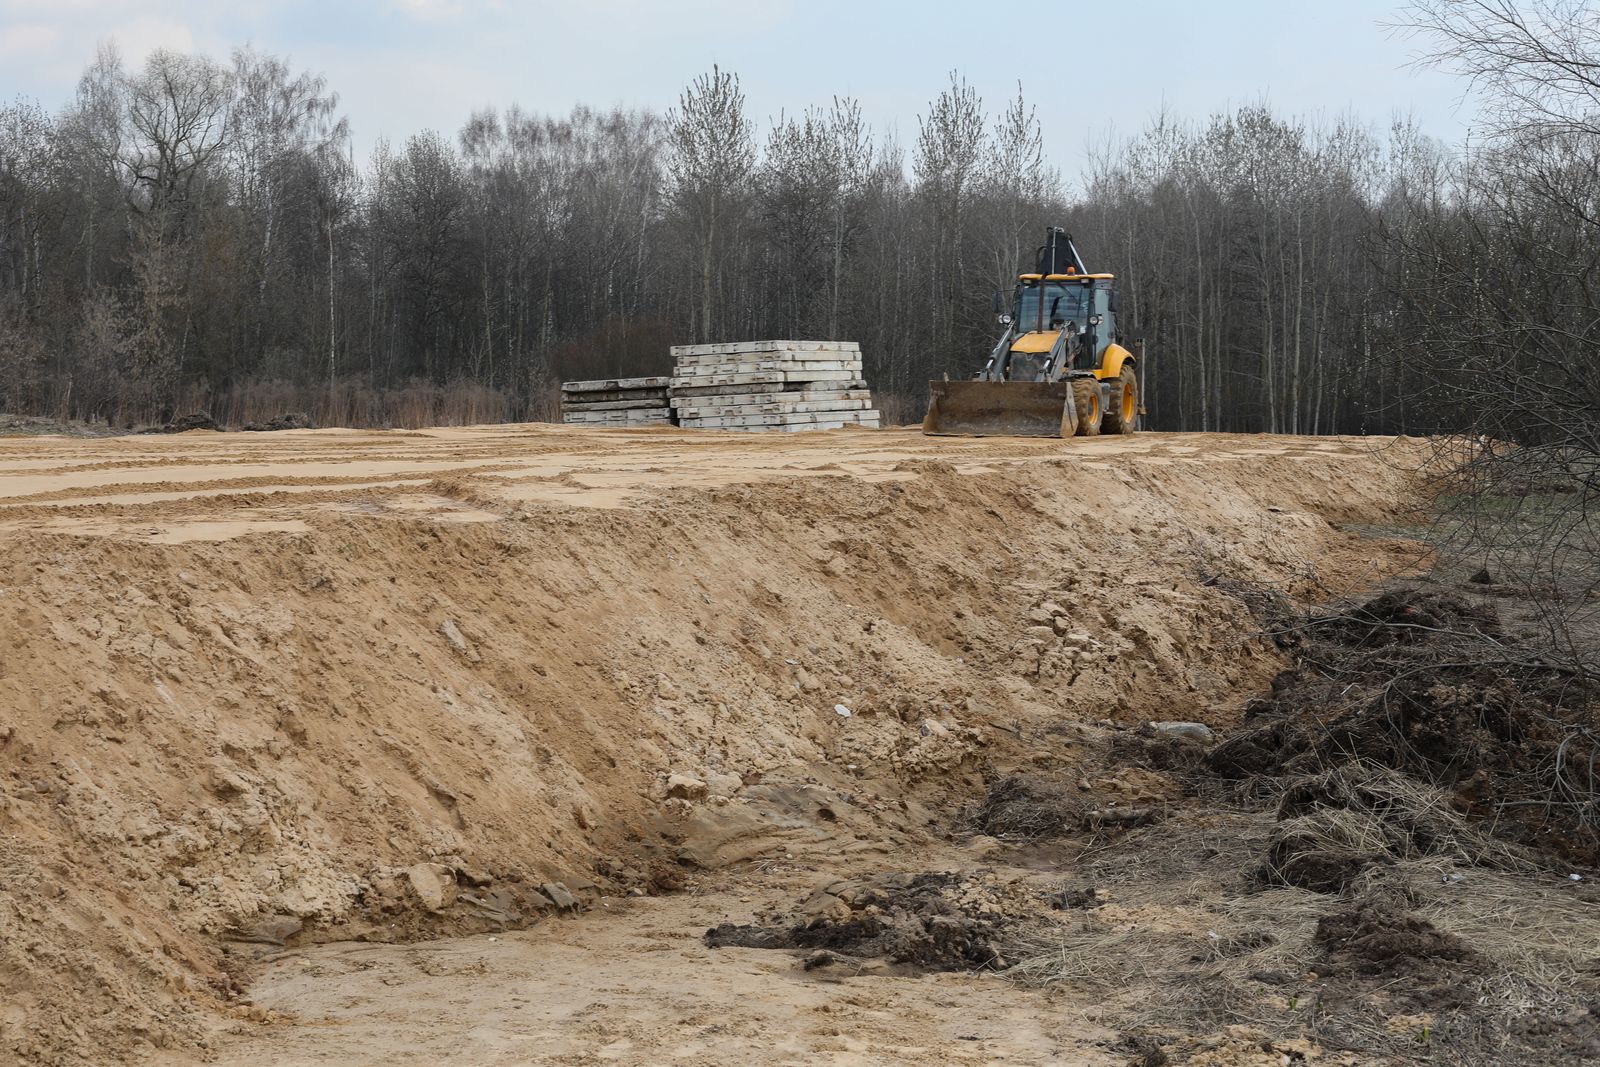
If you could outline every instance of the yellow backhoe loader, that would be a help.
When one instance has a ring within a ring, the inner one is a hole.
[[[1134,434],[1144,410],[1138,372],[1141,354],[1124,348],[1117,330],[1118,294],[1112,274],[1089,274],[1068,234],[1053,226],[1038,253],[1035,273],[1020,274],[1008,310],[1002,293],[994,294],[994,312],[1005,331],[974,380],[930,382],[930,403],[922,431],[929,435],[1091,436],[1103,433]]]

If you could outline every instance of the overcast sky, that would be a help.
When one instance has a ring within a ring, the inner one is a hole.
[[[1381,131],[1396,114],[1410,114],[1429,134],[1459,142],[1474,117],[1456,82],[1440,72],[1412,70],[1407,63],[1417,45],[1380,25],[1397,17],[1398,2],[1375,0],[1309,3],[1298,0],[1132,0],[1002,4],[929,0],[613,0],[590,3],[516,0],[164,0],[0,0],[0,98],[31,97],[53,110],[70,100],[78,76],[99,42],[114,39],[131,67],[155,47],[202,51],[223,59],[239,43],[290,57],[297,67],[325,74],[349,115],[361,155],[379,135],[397,141],[426,126],[454,134],[474,108],[516,102],[531,110],[564,112],[577,102],[666,108],[688,81],[715,63],[740,75],[756,119],[828,103],[834,93],[858,97],[872,123],[910,143],[929,99],[959,70],[996,112],[1021,81],[1041,120],[1048,158],[1073,176],[1092,142],[1136,132],[1161,108],[1197,119],[1223,108],[1267,99],[1282,113],[1328,118],[1351,111]]]

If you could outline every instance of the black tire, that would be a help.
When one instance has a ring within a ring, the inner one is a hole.
[[[1124,363],[1121,369],[1119,378],[1112,386],[1112,404],[1103,417],[1102,432],[1127,435],[1135,433],[1138,428],[1138,383],[1134,368]]]
[[[1077,435],[1082,436],[1096,436],[1100,434],[1104,414],[1099,382],[1094,379],[1077,379],[1072,382],[1073,395],[1078,415]]]

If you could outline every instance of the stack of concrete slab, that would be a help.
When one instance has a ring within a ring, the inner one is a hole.
[[[856,426],[878,427],[880,419],[863,376],[859,344],[851,342],[759,341],[672,347],[676,367],[671,381],[670,402],[680,426],[753,432],[796,432]]]
[[[668,425],[673,421],[669,398],[669,379],[665,377],[636,378],[562,382],[561,409],[563,423],[617,426]]]

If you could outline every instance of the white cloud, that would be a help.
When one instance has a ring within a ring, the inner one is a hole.
[[[0,27],[0,56],[23,56],[53,49],[59,46],[62,36],[61,27],[37,23]]]
[[[457,0],[396,0],[397,6],[406,12],[420,19],[434,20],[456,19],[466,11],[466,4]]]
[[[115,40],[125,60],[132,69],[138,67],[151,52],[163,48],[182,53],[195,50],[195,33],[187,23],[157,18],[143,18],[114,26],[105,36]]]
[[[35,97],[49,109],[67,102],[80,73],[93,60],[98,44],[113,41],[129,71],[139,70],[150,53],[160,47],[182,52],[203,51],[224,60],[233,41],[209,30],[218,15],[217,6],[200,0],[168,0],[164,3],[134,2],[130,0],[0,0],[0,80],[5,83],[0,93]]]

